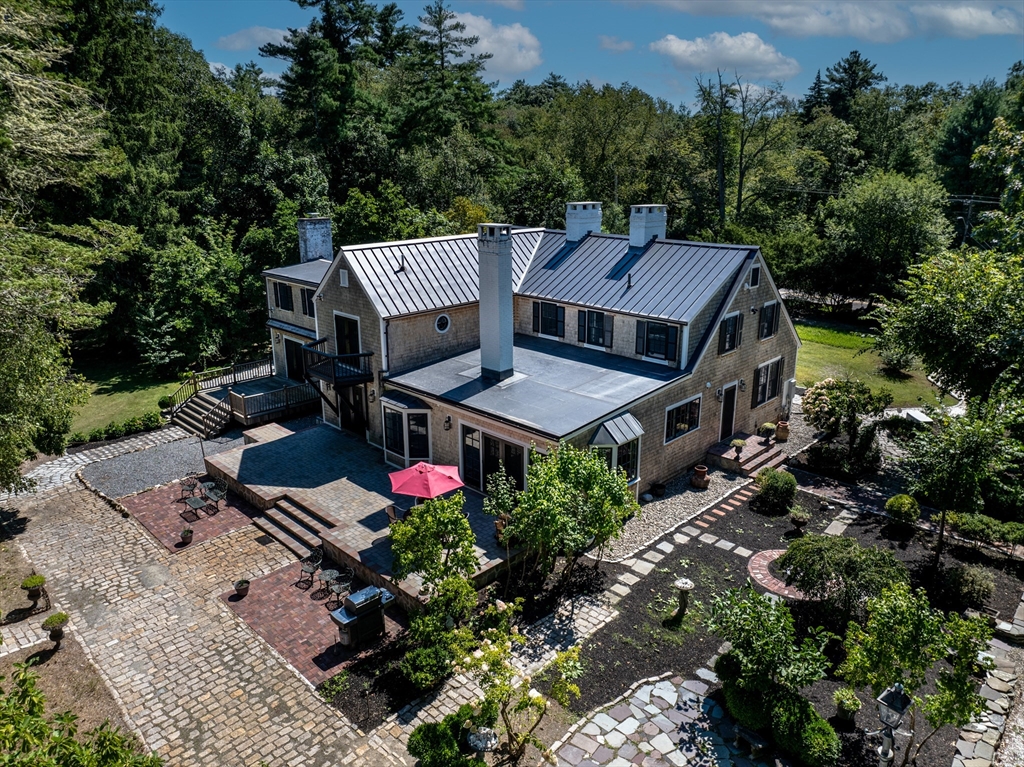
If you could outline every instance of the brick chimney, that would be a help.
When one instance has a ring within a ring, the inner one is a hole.
[[[567,202],[565,219],[566,225],[566,241],[571,242],[577,242],[583,239],[588,232],[600,232],[602,220],[602,202],[588,201],[584,202]]]
[[[305,217],[297,220],[299,242],[300,262],[303,263],[320,259],[333,260],[334,256],[332,241],[331,224],[331,219],[318,213],[307,213]]]
[[[667,205],[658,205],[646,204],[631,206],[629,243],[630,247],[644,247],[652,238],[656,237],[664,239],[666,235],[667,217]]]
[[[511,226],[506,224],[485,223],[478,225],[479,291],[479,314],[481,374],[484,379],[496,381],[505,379],[513,375],[513,282]]]

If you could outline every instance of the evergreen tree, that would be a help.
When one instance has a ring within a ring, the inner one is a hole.
[[[855,97],[887,79],[882,73],[876,71],[876,66],[855,50],[826,71],[828,104],[834,115],[849,122],[853,102]]]
[[[814,119],[814,114],[815,110],[828,106],[828,96],[819,69],[813,82],[805,98],[800,101],[800,108],[804,123],[807,123]]]

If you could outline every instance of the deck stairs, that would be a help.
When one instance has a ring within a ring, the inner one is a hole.
[[[765,444],[765,438],[741,432],[732,435],[727,439],[717,444],[708,450],[706,459],[709,464],[718,466],[724,470],[750,477],[755,476],[764,467],[781,468],[788,456],[774,439]],[[746,443],[738,456],[730,443],[735,439],[743,439]]]
[[[225,430],[232,420],[232,415],[230,407],[221,406],[223,401],[205,392],[199,392],[186,401],[184,405],[175,412],[172,418],[172,422],[191,434],[207,439],[217,436]]]
[[[339,525],[341,521],[328,512],[311,503],[305,505],[289,496],[285,496],[276,502],[274,506],[264,511],[262,515],[254,519],[253,524],[259,529],[280,543],[301,558],[307,556],[311,550],[321,545],[321,534]]]

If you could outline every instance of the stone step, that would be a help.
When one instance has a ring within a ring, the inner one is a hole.
[[[321,543],[319,533],[323,530],[310,529],[277,506],[267,510],[262,514],[280,528],[286,531],[309,548],[318,547]]]
[[[256,517],[253,521],[254,526],[276,540],[295,554],[300,559],[309,555],[311,548],[307,546],[300,540],[292,536],[290,532],[278,526],[271,520],[265,517]]]
[[[319,533],[341,525],[342,521],[330,513],[317,507],[309,507],[289,497],[278,500],[275,506],[310,529]]]
[[[776,450],[772,452],[763,454],[757,461],[747,465],[742,465],[742,469],[746,476],[751,477],[755,476],[762,469],[767,467],[778,468],[784,464],[788,456],[780,450]]]

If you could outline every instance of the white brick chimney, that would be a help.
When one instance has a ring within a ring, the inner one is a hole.
[[[305,217],[297,220],[299,241],[300,261],[302,263],[319,259],[333,260],[334,256],[331,229],[331,218],[315,213],[307,213]]]
[[[664,239],[666,235],[667,219],[667,205],[658,205],[646,204],[631,206],[629,243],[630,247],[644,247],[652,238],[656,237]]]
[[[478,225],[479,291],[479,315],[481,370],[482,377],[489,380],[503,380],[513,375],[513,276],[511,226],[506,224],[485,223]]]
[[[588,232],[600,232],[602,219],[602,202],[588,201],[584,202],[567,202],[565,219],[566,223],[566,241],[571,242],[577,242],[583,239]]]

